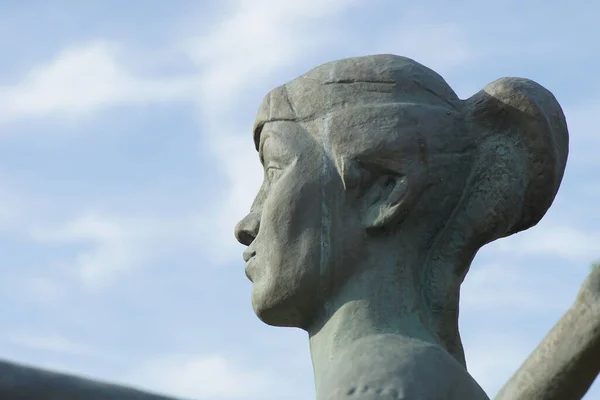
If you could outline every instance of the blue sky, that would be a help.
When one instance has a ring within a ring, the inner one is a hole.
[[[306,334],[300,330],[265,327],[252,313],[241,251],[232,234],[234,223],[246,213],[263,176],[252,144],[251,127],[260,101],[269,90],[328,60],[369,54],[392,53],[411,57],[441,73],[462,99],[469,96],[502,76],[520,76],[536,80],[554,93],[565,110],[571,134],[571,153],[563,184],[554,205],[538,227],[485,247],[478,255],[462,289],[461,328],[470,371],[492,397],[572,302],[593,261],[600,257],[600,139],[595,120],[600,104],[598,7],[585,2],[513,1],[431,1],[418,5],[386,0],[278,1],[274,0],[184,1],[36,1],[0,0],[0,248],[4,257],[0,287],[0,357],[196,399],[295,400],[315,398]],[[600,398],[598,383],[585,398]]]

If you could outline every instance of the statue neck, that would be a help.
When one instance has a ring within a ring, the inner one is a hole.
[[[322,398],[325,393],[319,395],[325,379],[329,379],[336,374],[335,362],[343,354],[347,357],[357,341],[376,335],[389,335],[418,340],[435,344],[440,344],[436,337],[427,326],[428,316],[427,311],[421,307],[420,295],[413,280],[412,268],[399,268],[397,262],[393,265],[380,265],[376,267],[363,269],[361,273],[350,278],[334,297],[325,302],[323,314],[311,328],[307,329],[310,337],[310,347],[318,398]]]

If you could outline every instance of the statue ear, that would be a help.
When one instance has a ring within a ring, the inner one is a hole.
[[[366,157],[359,159],[351,159],[347,157],[341,157],[337,166],[341,174],[344,188],[353,197],[363,225],[365,229],[373,231],[385,229],[401,222],[406,216],[413,199],[419,191],[415,186],[410,184],[415,181],[407,175],[397,172],[402,169],[395,160],[373,159]]]
[[[362,192],[361,201],[363,212],[362,222],[367,230],[374,230],[383,229],[401,221],[406,213],[407,208],[405,205],[409,189],[408,187],[409,183],[406,176],[389,172],[383,172],[378,174],[369,182]]]

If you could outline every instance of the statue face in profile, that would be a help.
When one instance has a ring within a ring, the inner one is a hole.
[[[261,162],[264,168],[264,179],[250,213],[239,225],[237,231],[238,240],[249,247],[243,255],[246,262],[246,274],[253,283],[252,305],[257,314],[265,323],[284,326],[305,326],[307,315],[313,313],[319,293],[320,262],[322,243],[321,222],[324,178],[323,173],[323,147],[297,123],[285,121],[275,121],[265,125],[257,144]]]
[[[328,301],[370,259],[368,231],[383,229],[393,220],[399,221],[406,209],[407,205],[425,185],[420,176],[425,168],[423,157],[422,139],[415,124],[398,121],[397,106],[385,107],[374,106],[371,110],[378,119],[362,122],[358,109],[336,110],[325,116],[308,122],[281,120],[265,121],[255,139],[264,172],[263,182],[249,214],[237,225],[236,234],[240,242],[248,246],[244,254],[247,276],[253,283],[252,306],[260,319],[271,325],[299,327],[307,329],[321,316]],[[356,146],[373,146],[359,137],[367,127],[394,138],[394,155],[403,157],[395,167],[403,172],[386,171],[385,161],[381,157],[371,159],[366,153],[360,166],[343,151],[357,152]],[[399,113],[404,117],[423,112],[420,106],[413,110],[408,107]],[[407,175],[416,182],[408,188]],[[390,134],[394,127],[400,129],[397,135]],[[348,140],[357,140],[352,147]]]
[[[487,243],[535,225],[550,206],[561,182],[567,155],[567,129],[561,109],[551,93],[532,81],[508,77],[493,83],[469,99],[461,101],[438,74],[412,60],[400,56],[384,55],[342,60],[325,64],[270,92],[261,105],[254,128],[254,141],[264,168],[264,180],[249,214],[236,226],[236,237],[245,246],[246,274],[253,283],[252,305],[259,318],[270,325],[299,327],[316,333],[350,303],[362,307],[353,317],[360,330],[371,325],[376,332],[414,331],[414,336],[438,344],[464,365],[464,356],[458,332],[458,302],[460,286],[478,249]]]

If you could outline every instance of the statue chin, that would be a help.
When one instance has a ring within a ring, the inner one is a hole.
[[[302,321],[305,319],[296,307],[292,304],[291,299],[285,300],[278,300],[273,296],[269,296],[269,294],[261,290],[255,286],[252,293],[252,307],[257,317],[264,323],[271,326],[280,327],[294,327],[301,328],[306,324]]]

